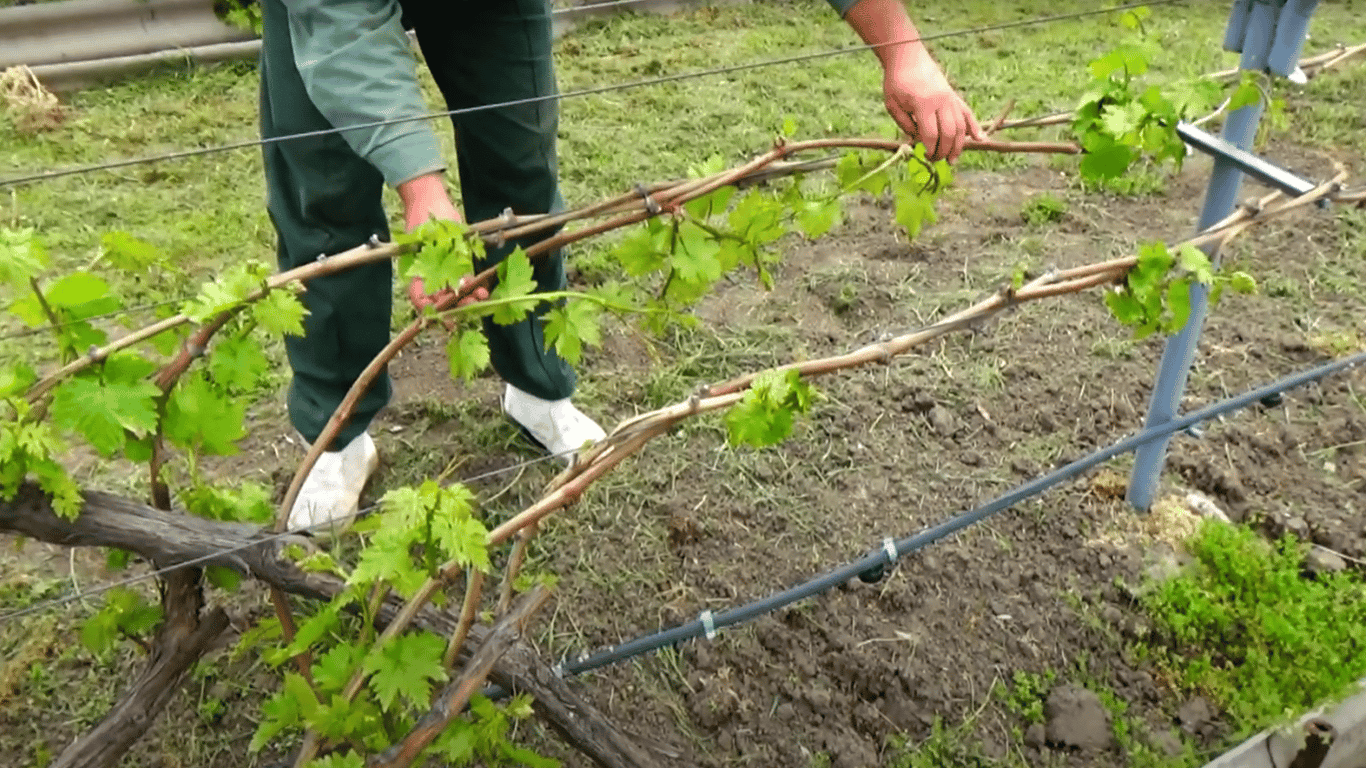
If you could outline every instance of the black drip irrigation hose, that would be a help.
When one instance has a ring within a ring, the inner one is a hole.
[[[881,547],[852,563],[817,577],[803,584],[752,603],[716,614],[705,610],[698,619],[686,624],[636,639],[595,654],[559,664],[554,668],[560,675],[577,675],[700,637],[713,638],[720,629],[743,623],[859,578],[869,583],[878,581],[899,557],[912,553],[992,516],[1104,462],[1146,444],[1189,429],[1213,418],[1259,403],[1269,406],[1277,405],[1283,392],[1366,363],[1366,353],[1361,353],[1289,377],[1238,396],[1218,402],[1162,425],[1151,427],[1023,485],[976,509],[959,514],[902,540],[886,539]],[[490,686],[484,693],[494,699],[506,694],[498,686]]]

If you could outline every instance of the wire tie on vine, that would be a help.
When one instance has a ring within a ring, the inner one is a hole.
[[[378,248],[382,245],[381,244],[378,233],[372,233],[367,243],[368,246],[373,249]]]
[[[706,385],[702,385],[695,390],[689,397],[688,404],[690,414],[694,415],[698,413],[700,409],[701,400],[705,397],[709,387]]]
[[[662,212],[662,208],[658,202],[653,197],[643,183],[636,182],[633,189],[640,195],[647,211],[652,215],[658,215]]]
[[[206,345],[197,343],[193,343],[187,342],[185,346],[186,351],[192,359],[197,359],[203,357],[206,352]]]
[[[91,362],[99,362],[100,358],[99,352],[99,348],[96,344],[91,344],[86,353]]]
[[[328,255],[325,253],[321,253],[316,257],[315,262],[322,263],[328,259]]]
[[[714,616],[711,610],[708,609],[701,612],[699,616],[699,620],[702,624],[705,638],[709,641],[713,640],[717,634],[717,630],[715,625]]]

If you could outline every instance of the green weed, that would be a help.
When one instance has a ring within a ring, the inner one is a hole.
[[[1044,722],[1044,701],[1056,678],[1056,672],[1049,670],[1042,674],[1016,670],[1012,677],[1012,685],[999,689],[1004,704],[1009,711],[1026,722],[1031,724]]]
[[[1061,221],[1069,210],[1066,202],[1048,193],[1042,193],[1030,198],[1024,205],[1021,212],[1021,218],[1026,224],[1036,227]]]
[[[935,719],[930,737],[916,744],[906,737],[892,737],[889,756],[884,762],[885,768],[1012,768],[1020,763],[1009,759],[999,760],[985,755],[973,730],[975,722],[970,721],[952,728],[945,726],[940,718]]]
[[[1358,576],[1346,573],[1307,579],[1301,575],[1301,548],[1292,537],[1270,545],[1251,530],[1206,522],[1187,545],[1197,561],[1190,572],[1161,584],[1143,599],[1157,626],[1158,658],[1185,688],[1208,696],[1227,712],[1237,732],[1244,735],[1346,693],[1366,671],[1366,656],[1359,650],[1366,646],[1366,588]]]

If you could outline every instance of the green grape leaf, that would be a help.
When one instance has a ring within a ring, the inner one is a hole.
[[[1229,286],[1236,292],[1242,294],[1252,294],[1256,293],[1258,288],[1256,280],[1250,274],[1240,271],[1234,271],[1229,276]]]
[[[490,293],[489,300],[494,301],[514,299],[531,296],[535,292],[537,285],[529,258],[519,247],[507,256],[498,266],[498,284]],[[522,321],[535,303],[531,301],[516,301],[497,308],[492,313],[493,321],[501,325],[509,325]]]
[[[1186,324],[1191,314],[1190,297],[1191,283],[1187,280],[1173,280],[1168,286],[1166,301],[1170,316],[1163,326],[1164,332],[1171,334],[1181,330]]]
[[[805,236],[810,239],[814,239],[824,236],[837,224],[842,212],[842,207],[839,198],[834,198],[823,202],[808,203],[799,209],[796,216],[797,224]]]
[[[377,535],[370,545],[361,551],[356,564],[347,580],[349,585],[368,585],[382,582],[390,584],[397,593],[405,597],[414,595],[427,578],[426,572],[417,568],[412,561],[410,538],[388,538]],[[388,529],[382,528],[379,533],[385,533]]]
[[[106,382],[135,383],[145,379],[159,368],[155,363],[136,354],[122,353],[110,356],[102,363],[100,369],[102,377]]]
[[[684,208],[688,213],[697,218],[705,220],[716,214],[723,212],[738,189],[733,186],[724,186],[708,194],[685,203]]]
[[[1086,153],[1079,165],[1079,171],[1085,179],[1098,180],[1122,176],[1128,169],[1136,157],[1135,151],[1130,147],[1102,134],[1092,133],[1083,138]]]
[[[460,279],[472,273],[475,260],[483,255],[484,251],[482,239],[468,237],[469,227],[465,223],[451,220],[430,219],[410,234],[398,237],[398,243],[421,243],[415,254],[406,254],[398,259],[399,273],[408,278],[421,278],[424,283],[424,290],[431,294],[457,285]]]
[[[84,504],[84,498],[81,489],[60,464],[50,459],[28,461],[27,472],[36,479],[40,488],[51,496],[53,509],[61,517],[68,520],[74,520],[79,516]]]
[[[301,726],[307,715],[316,710],[317,704],[316,698],[305,680],[296,673],[290,673],[285,676],[283,689],[263,704],[261,709],[262,719],[249,745],[249,752],[258,753],[276,736],[286,729]]]
[[[263,484],[244,480],[235,486],[221,485],[197,484],[179,493],[179,500],[189,512],[198,516],[220,521],[266,523],[274,519],[275,509],[272,503],[272,490]]]
[[[365,768],[365,758],[351,749],[344,752],[334,752],[323,757],[315,759],[309,762],[307,768]]]
[[[115,642],[125,636],[139,636],[149,631],[159,623],[162,617],[162,607],[148,603],[139,593],[120,587],[109,590],[106,594],[103,608],[83,624],[81,632],[82,643],[93,653],[102,653],[112,647]]]
[[[0,399],[20,394],[27,390],[37,379],[36,373],[31,366],[21,362],[0,367]]]
[[[30,281],[48,266],[49,261],[45,251],[31,229],[14,229],[0,226],[0,284],[12,286],[17,290],[26,291],[30,289]]]
[[[1177,262],[1182,269],[1190,274],[1199,282],[1208,284],[1214,281],[1213,267],[1207,254],[1195,246],[1185,243],[1177,247]]]
[[[936,219],[934,207],[934,195],[924,190],[922,185],[912,180],[900,180],[893,182],[892,187],[895,200],[895,221],[906,229],[911,239],[917,238],[926,223],[933,223]]]
[[[433,682],[446,681],[448,677],[443,661],[446,643],[442,638],[429,632],[414,632],[396,637],[370,651],[364,659],[362,668],[370,676],[369,685],[382,709],[392,711],[400,696],[416,708],[425,709],[429,706]]]
[[[529,749],[516,746],[506,741],[499,741],[498,745],[503,757],[515,765],[524,766],[528,768],[560,768],[560,761],[550,758],[544,757]]]
[[[813,390],[795,369],[782,371],[767,371],[758,375],[740,402],[727,413],[725,420],[730,442],[735,445],[745,444],[755,447],[766,447],[783,441],[791,432],[795,415],[809,412],[814,396]]]
[[[100,654],[110,649],[120,638],[116,616],[110,612],[106,608],[83,622],[80,633],[82,645],[93,654]]]
[[[163,425],[165,436],[173,443],[184,448],[193,448],[210,455],[233,455],[237,450],[235,442],[245,436],[244,418],[246,403],[242,398],[233,398],[214,386],[200,373],[183,378],[168,398]]]
[[[784,216],[786,208],[782,202],[757,189],[744,195],[731,211],[727,220],[731,230],[752,246],[773,242],[786,234],[787,230],[784,222]]]
[[[182,309],[183,313],[196,322],[203,322],[242,303],[252,293],[263,288],[272,270],[264,263],[254,260],[250,260],[232,266],[222,272],[217,280],[204,284],[196,298],[188,302]]]
[[[205,578],[215,587],[226,592],[237,592],[243,576],[233,569],[222,566],[212,565],[205,568]]]
[[[153,245],[122,231],[113,231],[104,234],[101,239],[102,257],[119,270],[134,271],[144,270],[156,263],[161,259],[160,251]]]
[[[82,377],[68,380],[59,385],[54,393],[51,410],[54,423],[63,428],[81,434],[102,456],[111,457],[125,446],[127,431],[141,438],[155,430],[157,422],[156,400],[161,394],[159,388],[148,382],[110,382],[102,384],[90,378]]]
[[[432,751],[440,756],[451,765],[459,766],[468,764],[475,755],[477,732],[474,725],[464,720],[458,719],[452,722],[433,744]]]
[[[329,695],[343,690],[359,667],[364,654],[362,649],[348,643],[343,643],[333,647],[316,658],[312,666],[311,671],[314,682],[321,695]]]
[[[251,336],[241,336],[218,343],[212,350],[208,360],[210,374],[215,382],[230,391],[249,392],[255,388],[270,368],[270,364],[259,342]]]
[[[656,271],[664,266],[670,247],[672,236],[671,227],[666,225],[658,219],[649,219],[642,228],[636,230],[612,250],[612,255],[618,260],[629,275],[640,276]]]
[[[458,484],[443,488],[433,481],[426,481],[419,488],[401,487],[387,493],[382,500],[382,514],[385,525],[375,536],[371,546],[399,547],[405,552],[410,543],[421,543],[438,548],[440,558],[485,571],[490,567],[486,544],[487,531],[473,515],[474,494],[467,488]]]
[[[453,379],[469,381],[488,368],[490,361],[490,352],[486,336],[480,330],[466,329],[451,334],[446,347],[450,373]]]
[[[720,250],[720,244],[706,231],[692,222],[683,222],[679,228],[677,236],[677,246],[674,250],[670,262],[675,278],[696,287],[704,289],[709,287],[722,276],[721,266],[717,256]]]
[[[118,305],[111,306],[102,300],[110,298],[111,292],[109,284],[98,276],[83,272],[74,272],[65,276],[44,290],[44,297],[50,306],[71,309],[83,307],[92,303],[101,302],[95,313],[110,311]]]
[[[1130,9],[1121,15],[1120,21],[1123,26],[1131,30],[1137,30],[1141,28],[1142,24],[1151,14],[1151,9],[1146,6],[1138,6],[1138,7]]]
[[[1142,126],[1148,114],[1148,110],[1144,105],[1137,102],[1132,102],[1125,104],[1108,106],[1101,112],[1101,127],[1113,136],[1119,138],[1138,131]]]
[[[321,705],[310,723],[319,734],[328,740],[341,741],[378,735],[373,732],[381,729],[381,715],[373,703],[365,699],[354,701],[349,700],[340,693],[334,693],[327,704]]]
[[[285,649],[268,655],[267,661],[275,665],[308,651],[325,636],[340,625],[340,615],[343,605],[340,601],[333,601],[300,624],[293,639]]]
[[[276,289],[271,291],[253,305],[251,314],[260,327],[270,333],[284,335],[303,336],[303,319],[308,313],[301,300],[286,289]]]
[[[881,196],[891,182],[891,177],[887,168],[882,168],[884,158],[872,152],[852,151],[843,154],[837,162],[835,172],[841,188],[848,191],[864,190],[875,196]]]
[[[1170,100],[1177,115],[1182,118],[1189,118],[1210,112],[1220,100],[1223,89],[1217,81],[1202,78],[1174,82],[1167,88],[1165,95]]]
[[[1106,292],[1104,296],[1105,302],[1114,317],[1121,323],[1127,326],[1135,326],[1143,322],[1145,318],[1143,307],[1126,289],[1114,289]]]
[[[106,551],[106,567],[112,570],[122,570],[126,569],[133,559],[133,553],[127,550],[116,548],[108,548]]]
[[[590,300],[576,300],[559,307],[553,307],[545,314],[543,331],[547,348],[552,348],[566,361],[573,366],[581,361],[584,346],[600,346],[602,341],[600,322],[600,307]]]
[[[1233,111],[1244,107],[1257,105],[1262,102],[1263,94],[1257,83],[1255,73],[1245,72],[1241,82],[1231,95],[1227,109]]]

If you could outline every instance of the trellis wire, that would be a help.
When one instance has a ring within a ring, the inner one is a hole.
[[[317,137],[391,125],[450,117],[503,108],[594,95],[787,64],[804,62],[913,42],[927,42],[1108,14],[1143,7],[1170,5],[1188,0],[1150,0],[1111,7],[1099,8],[920,36],[913,39],[876,44],[862,44],[827,50],[694,71],[622,83],[598,86],[560,93],[376,121],[338,128],[333,128],[248,140],[157,155],[34,173],[0,180],[0,188],[82,174],[245,149],[293,140]]]

